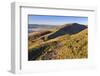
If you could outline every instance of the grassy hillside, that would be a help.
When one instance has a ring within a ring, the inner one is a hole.
[[[61,31],[63,27],[65,29],[65,26],[62,27],[54,31],[44,35],[32,40],[29,40],[30,43],[31,41],[30,47],[29,45],[28,56],[28,60],[45,60],[60,59],[71,59],[82,58],[86,58],[88,57],[88,53],[87,49],[88,43],[87,39],[88,35],[88,31],[86,26],[84,26],[85,28],[83,29],[83,24],[81,29],[80,27],[78,32],[77,30],[77,33],[71,34],[65,33],[64,31],[64,33],[60,35],[56,35],[56,36],[53,34],[57,33],[56,34],[60,33],[58,32]],[[54,35],[53,37],[52,38],[48,38],[51,36]],[[66,27],[67,29],[68,27],[68,26]],[[72,25],[71,26],[73,29]],[[70,31],[71,32],[74,30]],[[79,28],[79,25],[78,26]]]

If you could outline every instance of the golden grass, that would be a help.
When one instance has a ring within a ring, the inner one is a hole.
[[[88,40],[87,42],[88,38],[87,40],[88,36],[88,30],[86,29],[76,34],[72,35],[66,35],[60,36],[56,38],[48,40],[47,38],[46,40],[46,38],[48,35],[43,36],[45,37],[45,40],[44,40],[40,38],[39,38],[32,43],[30,42],[32,41],[29,41],[29,45],[32,45],[30,46],[29,47],[29,54],[33,52],[33,54],[35,50],[36,52],[36,49],[44,48],[40,50],[42,52],[41,55],[40,55],[34,60],[44,60],[59,59],[70,59],[83,58],[87,58],[88,56],[88,49],[87,51],[88,45]]]

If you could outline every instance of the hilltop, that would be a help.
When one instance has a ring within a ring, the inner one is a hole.
[[[48,36],[49,40],[50,39],[63,35],[68,34],[70,35],[75,34],[87,28],[87,26],[81,24],[75,23],[71,24],[66,24],[64,25],[54,33]]]

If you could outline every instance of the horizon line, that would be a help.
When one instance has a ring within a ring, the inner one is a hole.
[[[70,23],[58,24],[43,24],[37,23],[37,25],[63,25],[68,24],[72,24],[74,23]],[[78,23],[77,24],[87,25],[89,24]],[[31,24],[27,23],[29,24],[27,25],[33,25]],[[36,24],[35,22],[34,24]]]

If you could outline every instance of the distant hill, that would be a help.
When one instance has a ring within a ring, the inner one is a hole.
[[[52,25],[40,24],[28,24],[28,28],[48,28],[57,27],[57,25]]]
[[[36,31],[47,29],[57,28],[59,26],[55,25],[50,25],[38,24],[28,24],[28,32],[30,33]]]
[[[87,45],[88,47],[88,38],[87,40],[88,34],[88,29],[87,29],[88,27],[87,26],[75,23],[71,24],[67,24],[63,25],[57,29],[48,33],[44,33],[48,31],[43,32],[37,34],[39,34],[39,37],[31,39],[27,42],[29,42],[28,56],[28,60],[45,60],[60,59],[68,59],[83,58],[87,58],[88,56]],[[33,34],[34,37],[36,35],[37,36],[36,32],[34,36]],[[28,36],[30,37],[31,36],[32,38],[32,35]]]

